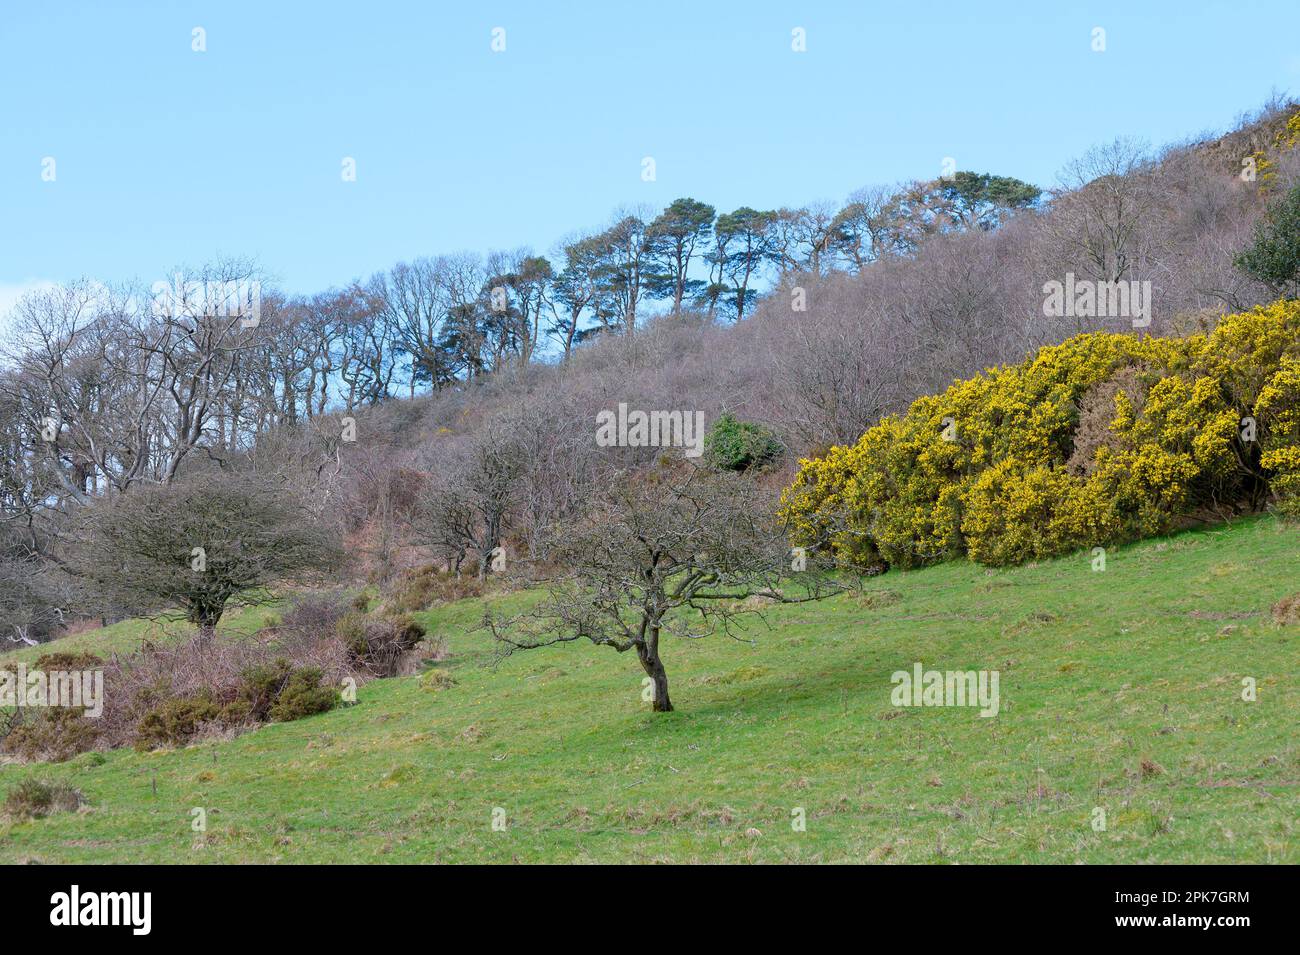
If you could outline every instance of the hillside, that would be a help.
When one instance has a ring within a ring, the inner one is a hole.
[[[62,765],[0,765],[0,792],[29,777],[69,781],[83,791],[88,809],[0,827],[0,860],[7,862],[628,862],[1299,862],[1300,694],[1295,685],[1298,627],[1274,624],[1269,608],[1300,582],[1300,530],[1267,517],[1145,542],[1110,553],[1105,572],[1092,572],[1086,552],[1014,569],[987,569],[963,561],[875,578],[868,595],[773,610],[748,644],[718,638],[665,648],[677,712],[648,713],[635,660],[584,644],[550,648],[492,663],[479,600],[463,600],[420,615],[451,646],[452,687],[425,689],[419,676],[374,681],[361,687],[356,706],[177,751],[88,753]],[[993,669],[1001,676],[1001,712],[988,720],[969,708],[895,708],[889,676],[918,662],[939,669]],[[132,622],[74,638],[80,646],[129,646],[146,628]],[[1258,681],[1258,702],[1242,701],[1242,677]],[[206,809],[207,833],[191,831],[193,808]],[[1095,806],[1107,811],[1106,832],[1091,827]],[[806,832],[791,830],[794,809],[806,810]],[[495,807],[506,810],[506,832],[491,827]]]

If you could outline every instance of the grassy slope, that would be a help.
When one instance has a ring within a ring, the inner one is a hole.
[[[1087,555],[1001,572],[962,563],[882,577],[875,584],[900,595],[894,604],[868,609],[849,597],[777,610],[751,646],[720,638],[667,648],[676,713],[656,716],[640,700],[640,671],[630,656],[576,643],[520,655],[491,670],[484,634],[471,632],[482,606],[470,600],[425,615],[451,641],[456,687],[422,690],[416,677],[373,682],[360,690],[358,706],[177,752],[88,754],[61,766],[0,766],[0,790],[29,775],[70,779],[86,793],[92,811],[0,827],[0,859],[7,861],[617,861],[1300,862],[1300,692],[1296,688],[1298,627],[1279,628],[1268,619],[1271,603],[1300,588],[1300,531],[1260,520],[1138,545],[1112,554],[1105,573],[1090,572]],[[986,720],[970,709],[893,709],[889,674],[916,661],[941,669],[1000,669],[1002,714]],[[1095,805],[1107,809],[1110,829],[1098,834],[1088,825]],[[191,807],[207,808],[208,833],[191,832]],[[1241,677],[1258,679],[1259,702],[1241,701]],[[793,807],[807,809],[807,832],[791,831]],[[508,831],[491,831],[493,806],[506,809]],[[1143,776],[1143,759],[1161,768]]]

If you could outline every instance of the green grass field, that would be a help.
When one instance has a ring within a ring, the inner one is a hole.
[[[83,812],[0,826],[0,859],[9,862],[1056,862],[1298,862],[1300,830],[1300,626],[1278,627],[1268,615],[1273,602],[1300,589],[1300,531],[1261,519],[1114,550],[1104,572],[1092,572],[1088,554],[1006,571],[959,563],[876,578],[871,600],[842,595],[820,604],[779,607],[751,628],[752,644],[720,638],[668,645],[665,654],[676,713],[655,715],[641,699],[641,673],[632,656],[578,643],[520,654],[494,666],[477,599],[437,608],[423,617],[451,645],[454,687],[425,689],[419,676],[371,682],[360,689],[358,705],[176,752],[85,754],[66,764],[0,766],[0,791],[30,776],[76,784],[90,804]],[[989,719],[970,708],[894,708],[890,675],[919,661],[931,669],[1000,671],[1001,712]],[[129,646],[144,625],[128,624],[78,637],[78,647]],[[1242,700],[1244,677],[1257,680],[1258,701]],[[195,807],[206,810],[207,832],[190,828]],[[1095,808],[1106,811],[1106,830],[1092,828]],[[796,809],[806,815],[806,832],[791,826]],[[496,809],[504,811],[505,831],[493,831]]]

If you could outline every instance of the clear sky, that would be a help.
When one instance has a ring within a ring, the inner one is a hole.
[[[865,184],[936,176],[948,155],[963,169],[997,172],[1049,186],[1064,163],[1092,145],[1128,134],[1159,144],[1224,129],[1272,93],[1300,93],[1300,1],[936,2],[795,2],[387,2],[65,2],[0,0],[0,309],[29,283],[77,278],[157,280],[174,267],[225,255],[253,256],[292,293],[323,289],[419,255],[528,245],[545,252],[569,230],[605,224],[617,207],[692,196],[724,210],[838,200]],[[356,160],[356,182],[342,181],[343,157]],[[791,50],[795,27],[806,30],[806,53]],[[205,30],[207,52],[192,51],[195,27]],[[642,181],[643,158],[655,159],[655,182]],[[1094,27],[1105,29],[1105,52],[1092,51]],[[505,30],[505,52],[491,50],[495,27]],[[52,156],[54,181],[42,179]]]

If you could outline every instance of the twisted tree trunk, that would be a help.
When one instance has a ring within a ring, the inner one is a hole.
[[[669,697],[667,676],[658,652],[659,629],[657,625],[650,628],[647,640],[636,647],[639,660],[645,672],[653,682],[653,695],[652,708],[654,712],[669,712],[674,709]]]

